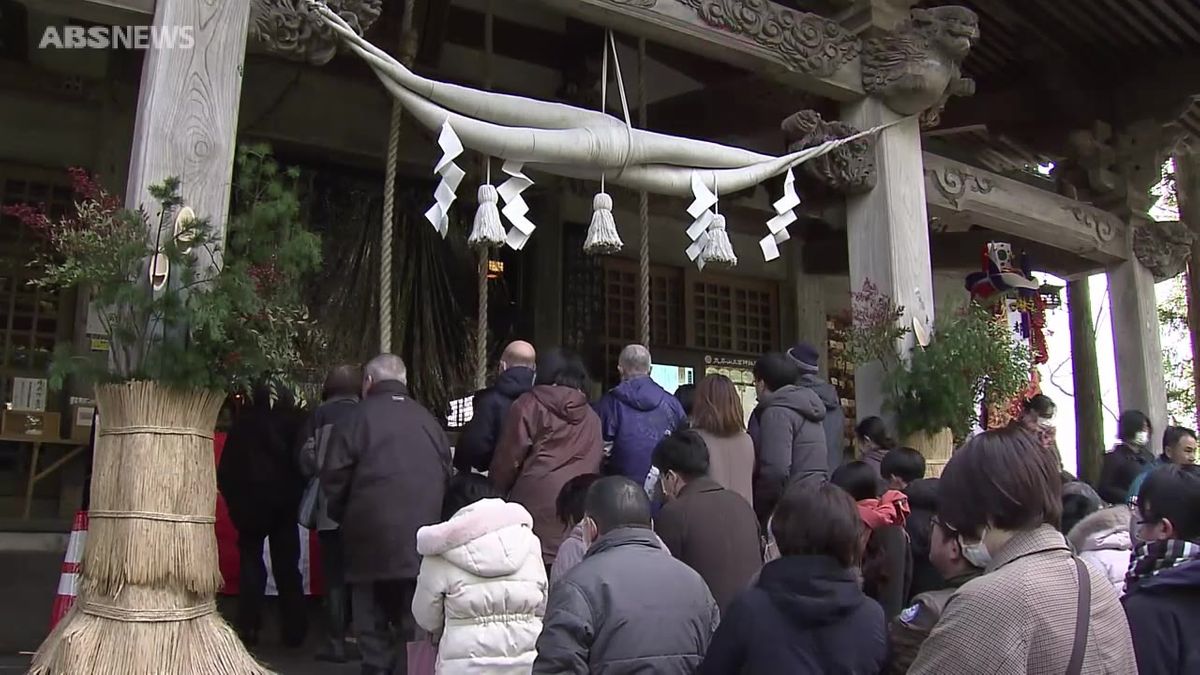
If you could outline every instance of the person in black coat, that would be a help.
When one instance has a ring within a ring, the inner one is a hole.
[[[780,501],[770,526],[782,557],[765,565],[755,585],[739,594],[723,617],[698,673],[702,675],[779,675],[880,673],[887,657],[887,630],[882,607],[861,592],[854,567],[858,563],[861,523],[854,500],[838,486],[826,483],[819,486],[788,490]]]
[[[322,403],[309,418],[300,434],[298,458],[301,471],[306,478],[317,482],[316,489],[320,490],[319,475],[328,453],[329,442],[338,423],[348,417],[358,403],[361,386],[361,375],[356,367],[343,365],[333,369],[326,378],[322,393]],[[348,619],[349,598],[345,575],[344,548],[338,523],[329,517],[323,495],[318,493],[315,506],[317,531],[320,543],[320,554],[325,585],[324,602],[327,621],[328,645],[316,655],[317,660],[341,663],[348,661],[346,630]]]
[[[473,469],[483,473],[489,470],[503,423],[513,402],[533,387],[536,352],[530,343],[523,341],[514,341],[505,348],[499,363],[499,372],[492,386],[479,391],[474,395],[472,417],[463,430],[454,450],[453,464],[457,471],[465,473]]]
[[[1195,627],[1200,624],[1200,467],[1193,465],[1167,465],[1155,469],[1143,482],[1137,499],[1136,538],[1142,542],[1135,548],[1133,561],[1126,579],[1126,593],[1122,598],[1132,637],[1139,672],[1147,674],[1171,674],[1200,673],[1200,643],[1195,638]]]
[[[284,644],[294,647],[303,643],[306,627],[302,578],[299,568],[300,547],[297,512],[305,484],[294,455],[302,420],[290,391],[277,391],[274,397],[265,383],[252,390],[250,404],[236,416],[228,434],[217,473],[218,487],[226,502],[231,520],[237,530],[240,572],[239,599],[236,627],[243,641],[251,645],[257,642],[261,621],[261,607],[267,576],[263,555],[264,541],[269,541],[272,573],[279,593],[279,605]]]
[[[1130,488],[1134,481],[1155,458],[1150,448],[1152,426],[1148,417],[1139,410],[1126,410],[1120,416],[1118,422],[1118,438],[1122,441],[1105,455],[1096,489],[1101,499],[1110,504],[1127,504]]]
[[[363,675],[387,673],[402,655],[413,624],[411,605],[422,560],[415,543],[418,528],[440,522],[444,497],[450,474],[449,439],[438,420],[408,394],[407,369],[401,358],[387,353],[373,359],[364,366],[363,400],[335,426],[320,477],[330,517],[340,524],[345,553],[346,579],[351,587],[354,622],[363,659]]]

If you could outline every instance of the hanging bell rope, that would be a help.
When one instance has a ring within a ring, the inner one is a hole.
[[[595,196],[593,202],[593,214],[584,245],[585,254],[594,255],[612,254],[621,250],[624,244],[619,235],[612,212],[613,204],[611,197],[606,191],[605,177],[602,172],[600,180],[600,191]],[[615,43],[611,31],[606,31],[603,48],[601,94],[600,112],[606,112],[609,55],[611,49],[616,62]],[[627,130],[631,127],[627,104],[623,85],[618,74],[621,98],[625,113]],[[619,75],[619,62],[615,66]]]
[[[488,270],[491,247],[504,244],[506,237],[506,232],[500,220],[497,191],[491,184],[491,157],[485,157],[485,184],[478,189],[479,204],[469,241],[477,256],[477,289],[478,307],[475,338],[474,371],[474,385],[477,390],[486,387],[488,358],[488,333],[489,299]],[[484,76],[485,90],[492,91],[494,84],[494,24],[493,1],[487,0],[485,5],[484,42],[485,51]]]
[[[639,288],[640,342],[645,346],[650,347],[650,288],[649,217],[649,195],[643,189],[639,194],[640,239],[639,254]],[[643,129],[647,129],[646,73],[647,59],[645,38],[638,38],[638,75],[637,92],[639,111],[639,126]]]
[[[383,199],[383,209],[380,242],[379,299],[379,349],[381,353],[390,353],[392,349],[393,321],[393,232],[395,220],[395,198],[397,169],[399,160],[399,147],[403,108],[397,99],[393,99],[390,119]],[[415,58],[417,47],[417,37],[413,29],[413,0],[406,0],[402,12],[399,48],[401,62],[410,68]]]

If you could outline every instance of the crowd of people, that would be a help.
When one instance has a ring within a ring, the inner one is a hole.
[[[1195,463],[1196,432],[1177,426],[1164,431],[1162,456],[1151,455],[1151,422],[1137,410],[1121,414],[1118,446],[1106,455],[1095,489],[1063,471],[1053,432],[1054,403],[1043,395],[1032,397],[1012,425],[972,436],[959,447],[938,478],[928,477],[922,453],[895,442],[881,417],[859,420],[851,453],[842,441],[844,416],[836,390],[819,377],[818,351],[806,344],[759,357],[753,371],[758,404],[747,412],[733,382],[718,374],[669,393],[651,378],[651,353],[642,345],[628,345],[618,358],[619,385],[590,402],[590,378],[579,356],[561,348],[540,354],[526,341],[506,346],[493,385],[473,396],[474,415],[453,448],[442,426],[408,391],[405,364],[396,355],[378,355],[359,370],[345,365],[329,373],[321,405],[305,421],[287,406],[254,404],[232,424],[218,478],[239,535],[243,569],[237,629],[247,643],[258,640],[263,583],[262,541],[269,539],[286,644],[300,644],[305,631],[295,552],[297,508],[313,508],[326,574],[326,643],[317,658],[341,662],[361,657],[363,674],[407,673],[410,646],[434,649],[437,673],[1070,673],[1200,673],[1200,644],[1186,638],[1200,617],[1200,469]]]

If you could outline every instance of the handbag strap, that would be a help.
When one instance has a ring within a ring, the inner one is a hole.
[[[1086,648],[1090,621],[1091,599],[1091,579],[1085,563],[1078,557],[1073,556],[1077,572],[1079,591],[1073,646],[1066,674],[1071,675],[1081,675]]]

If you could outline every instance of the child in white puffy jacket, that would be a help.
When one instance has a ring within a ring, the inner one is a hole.
[[[473,673],[530,674],[536,654],[535,645],[542,628],[548,585],[539,540],[532,530],[532,517],[524,507],[495,498],[485,477],[474,475],[459,475],[452,482],[446,497],[446,512],[454,514],[443,523],[420,528],[417,534],[417,550],[423,557],[412,608],[415,621],[438,641],[437,673],[447,675]]]
[[[1129,567],[1133,548],[1131,534],[1131,511],[1126,505],[1116,505],[1092,513],[1076,524],[1068,534],[1068,541],[1079,557],[1099,571],[1104,572],[1119,595],[1123,595],[1125,588],[1125,577]]]

